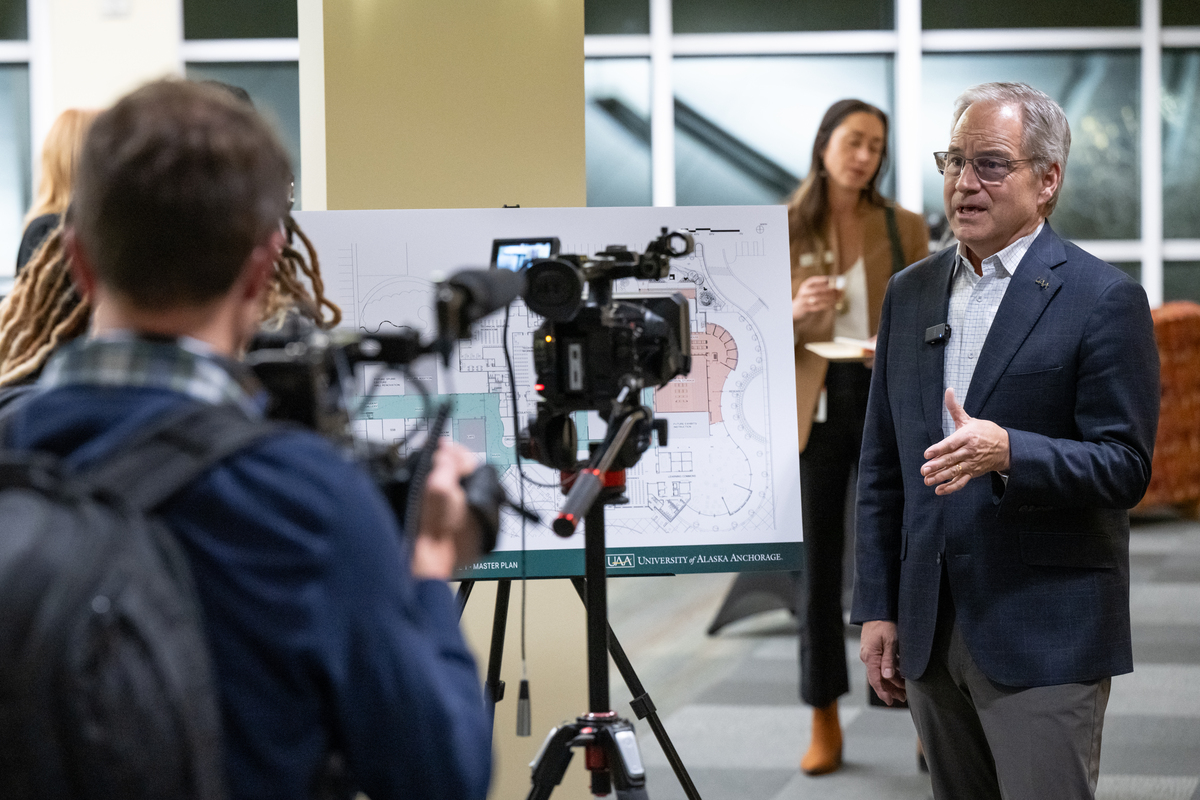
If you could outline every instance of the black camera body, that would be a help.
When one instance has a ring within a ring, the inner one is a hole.
[[[269,392],[267,415],[272,418],[297,423],[327,437],[362,465],[388,502],[396,519],[404,524],[407,533],[416,535],[420,498],[440,432],[450,411],[447,404],[438,410],[420,453],[403,455],[397,447],[355,438],[351,433],[349,400],[356,364],[379,363],[402,369],[419,357],[445,350],[441,342],[422,343],[415,332],[406,328],[397,333],[366,335],[344,330],[324,331],[303,320],[289,319],[280,330],[260,332],[250,346],[245,361]],[[499,534],[500,508],[507,500],[495,469],[485,464],[462,480],[469,508],[478,523],[480,555],[493,551]]]
[[[342,384],[352,379],[354,367],[361,362],[407,365],[426,351],[414,330],[403,329],[393,334],[366,335],[344,330],[324,331],[300,317],[288,317],[279,329],[259,331],[250,345],[245,361],[268,391],[267,414],[270,418],[299,423],[342,445],[351,445],[350,419],[345,400],[347,387]]]
[[[668,276],[671,259],[689,255],[695,247],[691,235],[662,229],[662,235],[650,243],[641,255],[620,246],[610,247],[593,257],[567,256],[532,260],[526,268],[526,284],[523,296],[529,309],[546,319],[533,335],[533,356],[540,402],[522,441],[522,454],[555,469],[571,471],[579,468],[575,428],[570,413],[594,409],[607,424],[640,405],[642,389],[660,387],[691,370],[689,304],[681,294],[613,296],[613,280],[624,278],[660,280]],[[643,419],[617,455],[613,467],[620,470],[634,465],[650,444],[650,430],[658,430],[661,444],[667,439],[665,426],[655,424],[647,408]]]
[[[677,376],[687,374],[691,368],[689,307],[681,294],[629,301],[615,299],[605,306],[585,305],[572,320],[565,322],[546,322],[534,333],[533,350],[534,364],[543,404],[559,412],[597,410],[605,420],[612,400],[627,386],[662,386]]]

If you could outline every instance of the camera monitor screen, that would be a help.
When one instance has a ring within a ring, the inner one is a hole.
[[[518,239],[498,239],[493,241],[491,267],[516,271],[522,269],[531,259],[548,258],[558,255],[559,249],[559,240],[555,237]]]

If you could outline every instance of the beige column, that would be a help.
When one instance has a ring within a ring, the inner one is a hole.
[[[301,130],[305,209],[444,208],[519,206],[581,206],[586,204],[583,78],[583,0],[445,0],[299,0]],[[529,788],[529,764],[550,728],[587,710],[584,608],[566,579],[528,582],[527,654],[533,698],[532,737],[515,737],[517,693],[520,680],[520,584],[514,582],[502,672],[508,690],[496,713],[492,798],[524,797]],[[486,667],[496,591],[494,582],[477,583],[462,624],[478,659],[481,679]],[[561,800],[590,798],[580,753],[555,797]]]
[[[451,0],[435,3],[424,0],[326,0],[323,10],[325,149],[329,209],[498,207],[503,205],[542,206],[580,206],[586,203],[583,109],[583,0]]]

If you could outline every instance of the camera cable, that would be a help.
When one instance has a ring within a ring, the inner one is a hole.
[[[527,737],[531,735],[531,701],[527,670],[526,645],[526,595],[527,581],[526,558],[526,536],[527,518],[522,514],[521,525],[521,556],[520,561],[521,581],[520,635],[521,680],[519,686],[516,727],[516,736]],[[515,378],[508,338],[511,304],[506,306],[502,334],[502,342],[509,382],[511,407],[514,435],[514,451],[518,473],[518,490],[520,506],[525,507],[525,477],[522,467],[519,443],[515,440],[519,434],[519,419]]]

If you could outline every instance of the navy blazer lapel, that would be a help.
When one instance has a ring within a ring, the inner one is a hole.
[[[1066,261],[1065,249],[1062,241],[1047,223],[1015,270],[991,326],[972,377],[964,410],[975,417],[986,402],[1006,368],[1062,285],[1054,269]]]
[[[957,263],[957,247],[951,247],[936,255],[932,274],[923,286],[917,311],[919,352],[918,359],[919,383],[923,410],[931,442],[937,442],[944,438],[942,430],[942,415],[944,386],[945,344],[931,344],[925,341],[925,333],[928,328],[947,322],[951,276]]]

